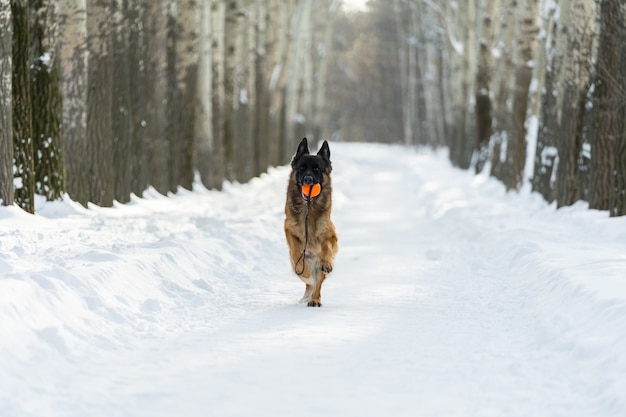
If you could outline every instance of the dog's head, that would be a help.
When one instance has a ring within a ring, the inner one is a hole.
[[[321,191],[325,185],[330,185],[330,173],[332,169],[330,158],[330,150],[327,141],[324,141],[318,153],[314,155],[310,154],[308,146],[307,139],[303,138],[299,145],[297,150],[291,162],[292,169],[295,174],[295,181],[304,199],[308,200],[307,193],[303,193],[302,186],[313,186],[319,183]],[[314,198],[316,194],[311,194]]]

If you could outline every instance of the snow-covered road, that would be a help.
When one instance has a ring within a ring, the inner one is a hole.
[[[153,193],[118,208],[85,210],[69,202],[45,204],[34,217],[13,208],[0,208],[0,416],[342,416],[626,416],[626,218],[609,219],[606,212],[588,211],[583,203],[558,211],[527,191],[508,195],[497,181],[450,168],[445,154],[380,145],[331,144],[334,188],[334,215],[340,248],[333,273],[324,284],[321,309],[298,304],[304,286],[290,270],[282,229],[284,197],[288,168],[280,167],[245,185],[227,185],[223,193],[200,190],[165,198]]]

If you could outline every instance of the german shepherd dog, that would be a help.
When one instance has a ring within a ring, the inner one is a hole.
[[[303,137],[291,162],[292,169],[287,190],[284,228],[292,266],[295,272],[306,285],[305,291],[301,302],[307,302],[308,307],[321,307],[321,286],[327,275],[332,271],[334,257],[338,250],[338,241],[335,228],[330,218],[332,204],[331,199],[332,189],[330,176],[332,168],[330,158],[330,150],[326,140],[316,155],[310,155],[306,137]]]

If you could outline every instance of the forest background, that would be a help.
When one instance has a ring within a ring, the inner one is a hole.
[[[89,202],[102,206],[128,202],[132,193],[141,196],[149,186],[164,194],[193,186],[196,175],[205,187],[219,189],[225,180],[245,182],[270,167],[287,163],[301,137],[353,141],[401,142],[409,146],[447,147],[453,165],[478,172],[488,170],[512,191],[527,186],[560,207],[585,199],[593,209],[608,210],[612,217],[626,214],[626,37],[625,0],[370,0],[364,9],[349,8],[339,0],[0,0],[0,199],[3,205],[15,204],[32,213],[36,194],[52,200],[68,197],[86,206]]]

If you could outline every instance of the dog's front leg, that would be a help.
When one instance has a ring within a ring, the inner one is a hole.
[[[321,292],[322,284],[326,276],[326,274],[320,271],[315,270],[314,273],[317,274],[317,279],[315,283],[310,301],[306,304],[310,307],[321,307]]]
[[[335,233],[329,233],[329,235],[324,239],[322,241],[320,257],[320,270],[324,275],[332,272],[333,268],[333,263],[334,257],[338,249],[337,241],[337,237]]]
[[[286,230],[286,239],[287,239],[292,266],[297,275],[298,275],[302,278],[307,278],[311,277],[311,271],[310,267],[306,261],[302,251],[304,250],[303,244],[299,238],[293,234]]]

